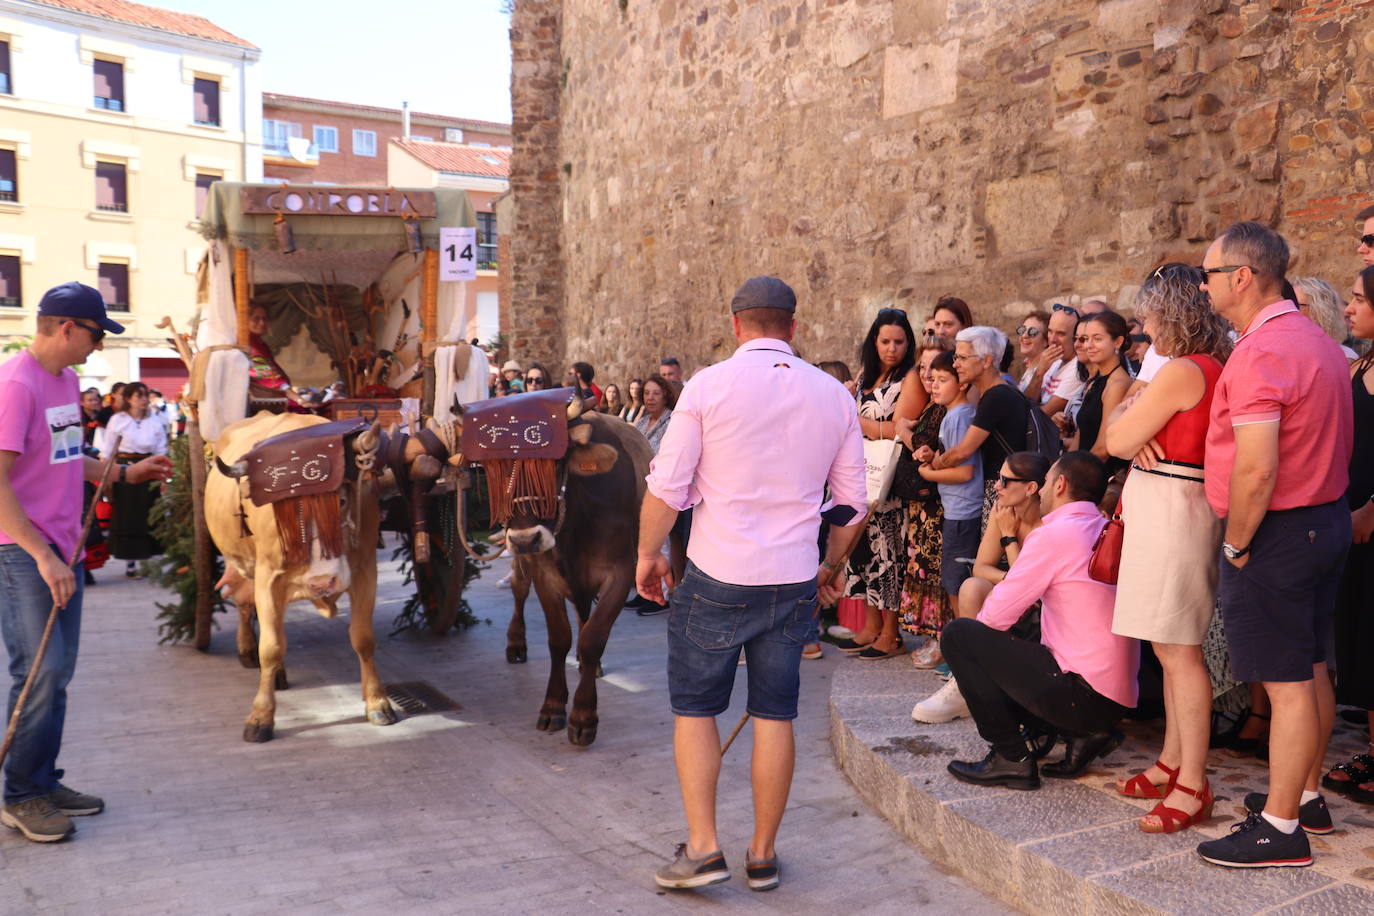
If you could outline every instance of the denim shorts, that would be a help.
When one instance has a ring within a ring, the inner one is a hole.
[[[1319,506],[1267,512],[1251,541],[1251,559],[1239,570],[1223,557],[1220,561],[1219,594],[1220,608],[1234,676],[1244,682],[1294,682],[1312,679],[1314,666],[1326,659],[1326,637],[1337,599],[1342,569],[1352,538],[1350,513],[1343,500]]]
[[[981,520],[977,517],[965,520],[944,519],[942,530],[941,557],[941,584],[946,593],[957,596],[964,581],[971,576],[971,564],[957,562],[957,558],[975,558],[981,542]]]
[[[790,720],[797,716],[800,658],[805,645],[818,640],[817,593],[815,581],[773,586],[737,586],[717,581],[689,563],[682,583],[672,593],[668,632],[668,679],[672,712],[681,717],[714,717],[728,710],[741,650],[746,654],[748,687],[747,710],[755,719]]]

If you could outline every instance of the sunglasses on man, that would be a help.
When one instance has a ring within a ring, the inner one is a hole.
[[[93,342],[100,343],[106,334],[105,330],[97,326],[92,326],[73,319],[68,319],[73,324],[86,330],[91,334]]]
[[[1210,268],[1199,264],[1196,269],[1202,273],[1206,281],[1212,274],[1221,273],[1231,273],[1243,268],[1249,269],[1253,272],[1256,272],[1254,268],[1249,265],[1228,265]]]
[[[1361,235],[1359,240],[1361,245],[1365,247],[1374,248],[1374,233]]]
[[[1064,312],[1072,315],[1076,318],[1082,317],[1080,311],[1074,307],[1059,303],[1054,303],[1052,306],[1052,311],[1057,312]]]

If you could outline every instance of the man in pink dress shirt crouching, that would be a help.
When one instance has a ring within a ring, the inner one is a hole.
[[[854,399],[837,380],[796,357],[788,343],[795,329],[795,294],[781,279],[757,276],[744,283],[731,302],[733,333],[741,346],[731,358],[698,372],[684,389],[649,475],[640,524],[636,588],[651,599],[663,601],[662,580],[672,576],[660,548],[679,512],[693,508],[686,574],[671,596],[668,667],[671,706],[675,715],[674,750],[688,826],[688,841],[678,846],[676,860],[655,873],[659,887],[695,889],[731,878],[716,836],[715,799],[722,751],[715,718],[727,710],[741,650],[747,659],[748,710],[754,721],[752,776],[756,824],[745,862],[749,887],[763,891],[778,886],[779,868],[774,844],[790,788],[795,758],[792,722],[797,712],[802,647],[817,639],[817,597],[834,598],[830,581],[866,514],[863,447]],[[823,516],[833,525],[825,560],[817,567],[819,525]],[[831,505],[823,505],[828,482]]]
[[[1051,467],[1041,493],[1043,525],[1030,534],[1007,576],[992,590],[976,619],[955,619],[942,632],[941,648],[982,737],[992,746],[983,761],[951,761],[947,768],[955,778],[970,783],[1019,789],[1038,789],[1040,774],[1021,734],[1022,725],[1053,730],[1070,738],[1064,761],[1046,766],[1045,775],[1075,777],[1096,757],[1113,751],[1123,738],[1113,725],[1137,703],[1138,641],[1111,633],[1116,587],[1093,580],[1087,572],[1094,544],[1105,522],[1097,507],[1108,483],[1104,464],[1088,451],[1067,452]],[[1037,599],[1042,602],[1040,643],[1019,640],[1005,633]]]

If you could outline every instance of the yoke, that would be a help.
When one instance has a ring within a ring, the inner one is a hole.
[[[466,460],[470,462],[529,459],[561,459],[567,452],[569,439],[567,408],[575,394],[573,389],[553,389],[544,391],[529,392],[475,402],[463,407],[461,449]]]
[[[259,443],[245,455],[250,498],[256,507],[271,504],[289,498],[324,494],[336,491],[342,485],[347,468],[345,439],[367,430],[370,424],[359,416],[347,419],[315,425],[274,436]]]

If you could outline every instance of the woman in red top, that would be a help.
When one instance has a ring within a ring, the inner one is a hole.
[[[1134,308],[1160,354],[1169,358],[1150,384],[1121,405],[1109,420],[1105,441],[1112,456],[1134,460],[1121,498],[1125,530],[1112,631],[1116,634],[1150,641],[1163,668],[1166,717],[1165,741],[1157,762],[1139,775],[1117,784],[1118,791],[1127,796],[1162,799],[1138,824],[1147,833],[1173,833],[1210,816],[1213,796],[1205,778],[1212,690],[1201,647],[1214,613],[1222,526],[1206,500],[1202,480],[1204,448],[1213,393],[1231,345],[1226,322],[1212,310],[1207,294],[1201,291],[1202,272],[1182,264],[1167,264],[1154,271],[1143,286]]]

